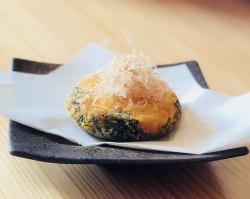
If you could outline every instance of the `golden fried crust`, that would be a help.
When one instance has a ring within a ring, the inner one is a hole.
[[[165,93],[165,97],[159,102],[150,102],[145,107],[137,106],[127,106],[127,103],[125,99],[114,97],[106,97],[97,100],[95,106],[92,105],[93,99],[90,93],[87,93],[87,88],[95,85],[98,79],[98,76],[94,75],[86,78],[79,83],[67,99],[66,106],[70,114],[75,121],[82,129],[95,136],[100,138],[119,141],[148,140],[160,137],[168,133],[173,129],[180,118],[181,112],[181,106],[175,94],[171,90]],[[81,99],[85,96],[84,105]],[[114,104],[119,104],[119,107],[114,107]],[[85,98],[87,94],[89,97]]]

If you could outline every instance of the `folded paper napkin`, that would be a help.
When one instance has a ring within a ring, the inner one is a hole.
[[[86,133],[82,130],[72,121],[65,108],[64,104],[66,97],[77,83],[85,76],[99,70],[108,63],[114,54],[108,50],[96,44],[91,43],[85,48],[68,63],[60,67],[47,75],[33,75],[15,72],[0,73],[0,114],[4,115],[13,120],[40,130],[63,137],[67,139],[85,146],[106,144],[116,146],[143,149],[178,152],[197,154],[245,146],[250,143],[250,93],[235,97],[227,96],[211,90],[201,88],[193,78],[186,65],[182,64],[174,67],[156,69],[157,71],[175,91],[182,105],[182,117],[177,129],[171,135],[161,139],[152,141],[128,142],[111,142],[100,140]]]

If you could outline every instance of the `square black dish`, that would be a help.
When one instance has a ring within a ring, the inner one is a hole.
[[[245,147],[238,148],[222,151],[198,155],[180,153],[166,152],[160,152],[144,150],[139,150],[107,146],[84,147],[73,143],[67,140],[57,136],[48,134],[21,124],[14,121],[10,121],[9,144],[9,150],[10,154],[17,156],[41,161],[58,163],[73,164],[161,164],[176,163],[199,162],[218,160],[240,156],[248,154],[248,149]],[[12,63],[12,67],[14,71],[38,74],[46,74],[60,66],[60,64],[50,64],[15,58]],[[197,62],[193,61],[185,62],[188,68],[197,82],[204,88],[209,88],[204,78]],[[168,67],[178,65],[176,64],[172,64],[168,65],[161,65],[157,67]]]

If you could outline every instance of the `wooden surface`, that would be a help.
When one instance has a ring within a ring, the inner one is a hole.
[[[144,51],[158,64],[176,62],[193,59],[198,60],[211,88],[227,94],[237,95],[250,90],[250,1],[231,0],[199,1],[201,0],[179,1],[131,0],[127,1],[105,0],[101,1],[69,0],[43,0],[39,1],[25,0],[0,0],[0,70],[9,70],[9,60],[13,57],[22,57],[40,61],[55,62],[66,62],[88,42],[95,41],[117,51],[136,49]],[[0,198],[78,198],[239,198],[250,198],[250,160],[248,156],[216,162],[195,165],[147,166],[109,166],[85,165],[61,165],[44,163],[12,157],[8,155],[7,142],[8,120],[0,116]]]

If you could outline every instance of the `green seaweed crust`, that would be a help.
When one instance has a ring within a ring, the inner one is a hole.
[[[100,115],[90,115],[81,111],[80,105],[78,102],[80,98],[84,95],[84,90],[76,87],[67,100],[67,107],[73,119],[83,130],[92,135],[99,138],[107,140],[118,141],[128,141],[151,140],[162,137],[172,131],[176,125],[180,118],[181,114],[181,106],[178,100],[175,103],[176,111],[174,115],[170,118],[168,120],[165,125],[161,127],[158,133],[151,134],[143,131],[143,130],[139,125],[139,121],[131,116],[125,112],[119,112],[111,114],[107,113]]]

